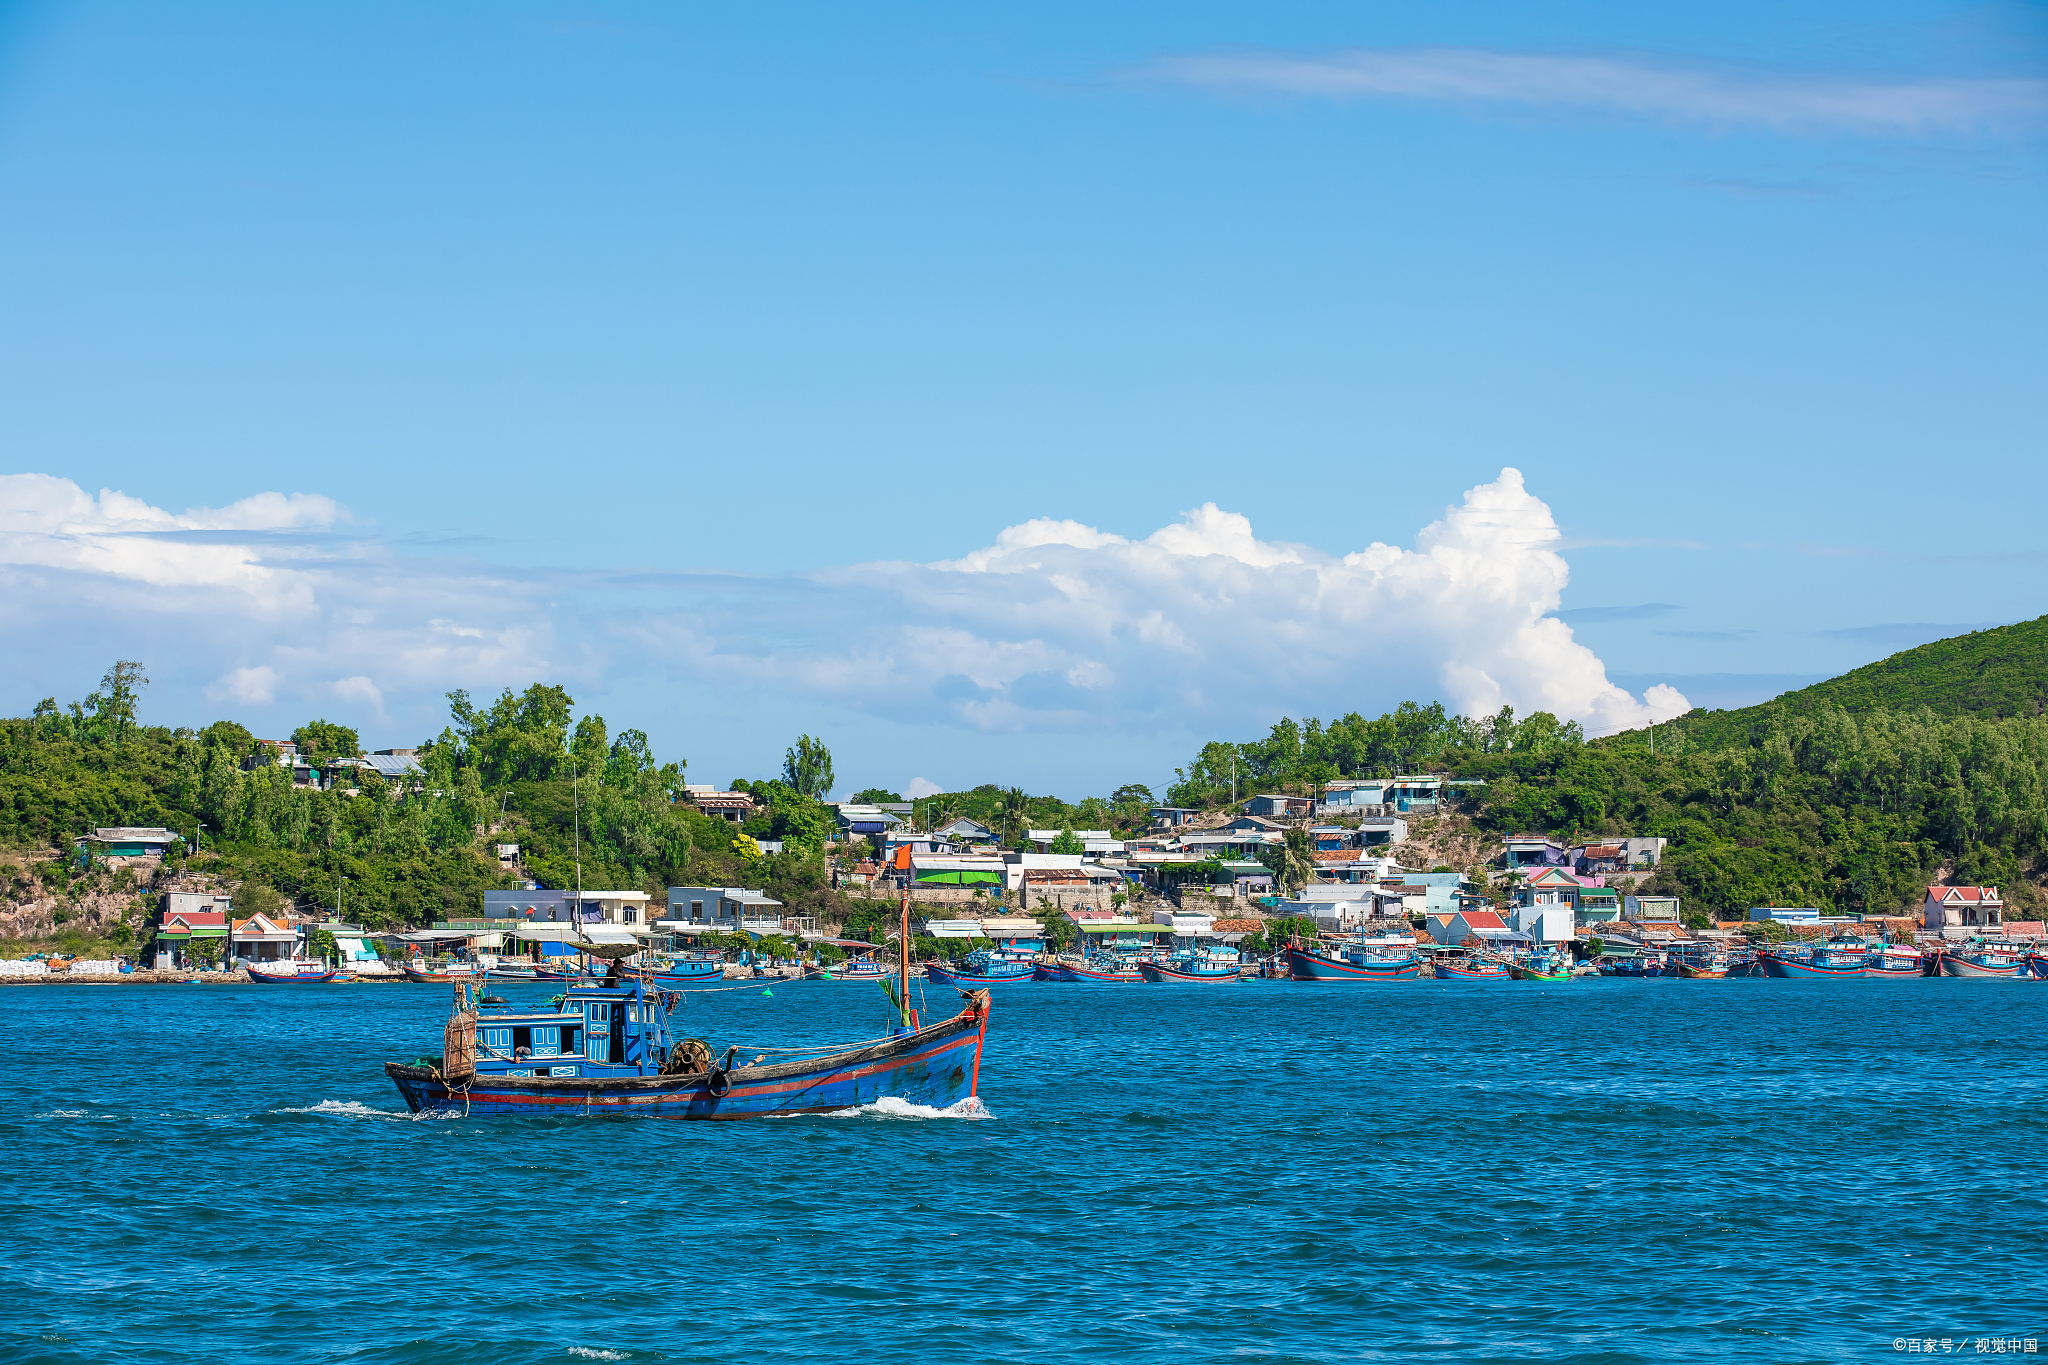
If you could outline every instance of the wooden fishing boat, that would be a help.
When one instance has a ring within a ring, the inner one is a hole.
[[[1532,981],[1542,983],[1566,982],[1573,979],[1573,973],[1569,965],[1563,963],[1531,964],[1515,963],[1509,969],[1511,978],[1518,981]]]
[[[1922,954],[1914,947],[1893,945],[1872,952],[1866,962],[1864,976],[1875,979],[1899,980],[1919,978],[1925,974]]]
[[[1486,957],[1462,948],[1454,948],[1437,952],[1432,958],[1429,965],[1436,979],[1459,981],[1505,981],[1510,979],[1506,964],[1490,957]]]
[[[1225,964],[1208,962],[1164,959],[1138,961],[1137,970],[1143,982],[1158,984],[1207,984],[1234,983],[1241,978],[1235,962]]]
[[[1136,964],[1115,959],[1094,957],[1080,963],[1062,963],[1063,980],[1083,984],[1128,984],[1141,982],[1145,979]]]
[[[1870,954],[1864,948],[1817,947],[1809,949],[1771,948],[1759,950],[1758,956],[1767,976],[1784,979],[1858,979],[1863,978]]]
[[[2026,971],[2027,955],[2004,949],[1987,949],[1966,955],[1948,953],[1943,955],[1941,966],[1944,975],[1961,978],[2017,979]]]
[[[1703,957],[1694,959],[1673,958],[1674,973],[1681,979],[1725,979],[1728,975],[1728,967],[1725,958],[1713,957]]]
[[[1029,966],[1021,972],[1011,971],[1000,974],[934,961],[926,965],[927,979],[934,984],[955,988],[984,989],[999,985],[1012,985],[1032,982],[1035,973]]]
[[[454,1009],[444,1026],[444,1055],[384,1066],[412,1113],[462,1117],[491,1114],[635,1116],[720,1120],[840,1111],[892,1098],[941,1110],[977,1096],[979,1066],[991,1003],[987,991],[962,992],[964,1007],[952,1018],[924,1027],[909,1005],[908,897],[903,902],[901,985],[893,993],[897,1019],[886,1037],[813,1048],[762,1049],[750,1062],[740,1063],[741,1047],[731,1045],[720,1057],[704,1039],[674,1037],[670,1017],[681,997],[624,974],[571,987],[545,1010],[483,1014],[476,1009],[469,982],[457,984]]]
[[[1422,963],[1412,946],[1400,951],[1371,951],[1363,947],[1347,945],[1342,949],[1328,948],[1321,952],[1312,952],[1297,945],[1289,945],[1287,955],[1290,978],[1296,981],[1389,981],[1414,979],[1420,976]]]

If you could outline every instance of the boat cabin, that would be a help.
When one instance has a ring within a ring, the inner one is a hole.
[[[659,992],[629,978],[615,985],[580,985],[569,988],[557,1003],[545,1009],[479,1013],[476,1017],[476,1073],[480,1076],[559,1077],[607,1077],[657,1075],[669,1050],[668,1009]]]

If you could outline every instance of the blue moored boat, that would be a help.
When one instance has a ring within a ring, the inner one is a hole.
[[[1240,976],[1237,954],[1212,949],[1192,948],[1173,953],[1138,960],[1137,970],[1144,981],[1156,984],[1211,984],[1237,981]]]
[[[1141,982],[1145,979],[1134,962],[1106,954],[1092,954],[1081,963],[1066,962],[1061,964],[1063,981],[1089,984],[1125,984]]]
[[[1388,981],[1414,979],[1421,975],[1422,962],[1412,942],[1404,943],[1394,940],[1370,940],[1362,938],[1354,942],[1327,942],[1320,951],[1312,952],[1295,944],[1288,945],[1287,956],[1290,978],[1297,981]]]
[[[1767,976],[1788,979],[1826,979],[1863,978],[1870,956],[1869,950],[1860,946],[1852,948],[1822,946],[1762,949],[1757,954]]]

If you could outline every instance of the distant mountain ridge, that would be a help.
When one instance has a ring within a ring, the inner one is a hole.
[[[1828,680],[1751,707],[1693,714],[1676,722],[1691,743],[1705,749],[1745,744],[1759,722],[1767,721],[1772,714],[1805,714],[1832,707],[1854,713],[1927,708],[1944,717],[1971,714],[1999,717],[2036,716],[2048,708],[2048,617],[1967,633],[1910,649]]]

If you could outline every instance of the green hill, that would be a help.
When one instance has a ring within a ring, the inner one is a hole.
[[[1943,717],[1970,715],[1992,718],[2034,717],[2048,710],[2048,616],[2029,621],[1969,633],[1920,646],[1755,706],[1726,711],[1698,712],[1672,723],[1694,747],[1714,749],[1747,744],[1759,726],[1774,716],[1810,715],[1831,707],[1859,715],[1882,710],[1913,711],[1924,707]]]

